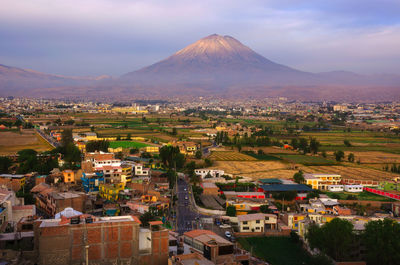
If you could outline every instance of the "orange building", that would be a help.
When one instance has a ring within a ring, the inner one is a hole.
[[[76,175],[74,171],[70,170],[65,170],[61,173],[63,174],[64,183],[74,183],[75,181],[75,175]]]

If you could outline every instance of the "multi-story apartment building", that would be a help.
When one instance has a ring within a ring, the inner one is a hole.
[[[336,174],[305,174],[304,177],[305,184],[309,185],[314,189],[324,190],[328,190],[328,187],[332,185],[339,185],[341,181],[341,176]]]

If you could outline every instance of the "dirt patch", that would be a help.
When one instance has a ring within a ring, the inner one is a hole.
[[[50,150],[53,148],[33,130],[23,130],[21,133],[17,132],[0,132],[0,155],[8,155],[15,154],[19,151],[25,149],[33,149],[40,152]]]

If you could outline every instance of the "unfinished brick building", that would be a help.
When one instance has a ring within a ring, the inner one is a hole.
[[[146,229],[140,228],[138,220],[130,216],[106,217],[97,218],[87,215],[80,215],[82,216],[70,218],[40,220],[35,223],[35,248],[37,255],[37,260],[39,264],[47,265],[66,264],[85,264],[87,259],[89,264],[125,264],[140,265],[144,264],[155,265],[167,264],[168,254],[168,231],[156,225]]]

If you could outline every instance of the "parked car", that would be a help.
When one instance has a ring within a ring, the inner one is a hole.
[[[232,235],[228,230],[227,232],[226,230],[225,235],[227,238],[231,238],[232,236]]]
[[[188,196],[185,196],[185,200],[188,200]]]

